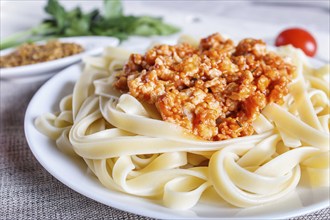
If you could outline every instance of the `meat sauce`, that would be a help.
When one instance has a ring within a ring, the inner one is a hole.
[[[144,55],[138,54],[132,54],[124,68],[118,75],[114,86],[123,93],[127,92],[141,101],[155,104],[163,120],[180,125],[195,135],[203,139],[215,141],[222,140],[250,135],[254,133],[252,123],[264,107],[270,102],[283,103],[283,98],[288,92],[288,86],[295,68],[273,52],[266,51],[266,45],[262,40],[248,39],[242,39],[236,47],[232,40],[223,38],[220,34],[216,33],[201,40],[197,48],[185,43],[172,46],[168,45],[158,45],[147,51]]]

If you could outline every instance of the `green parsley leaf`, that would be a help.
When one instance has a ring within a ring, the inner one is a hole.
[[[45,8],[45,11],[52,16],[53,16],[54,19],[58,28],[63,29],[65,24],[67,15],[65,10],[64,7],[59,4],[57,0],[48,0],[48,3]]]
[[[16,46],[26,42],[62,37],[91,35],[102,36],[111,36],[116,37],[121,40],[125,40],[132,35],[148,36],[157,35],[170,35],[180,30],[177,27],[164,23],[161,18],[157,18],[148,16],[125,16],[123,13],[123,7],[120,0],[104,0],[104,13],[103,15],[96,9],[88,13],[83,12],[80,7],[77,7],[72,10],[68,11],[56,0],[49,0],[44,10],[51,16],[44,20],[41,24],[26,31],[17,33],[4,39],[1,39],[0,45],[0,49]]]

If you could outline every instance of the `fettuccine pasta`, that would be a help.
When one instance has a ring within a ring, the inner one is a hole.
[[[177,124],[163,121],[155,106],[140,101],[128,93],[123,94],[113,87],[117,72],[122,70],[131,53],[120,48],[106,48],[103,56],[83,59],[85,66],[79,79],[76,83],[72,94],[63,98],[60,103],[60,111],[56,113],[46,113],[36,119],[35,124],[39,131],[55,141],[58,148],[68,154],[83,158],[88,167],[104,186],[110,189],[142,197],[162,200],[165,206],[175,209],[189,209],[195,205],[206,190],[211,188],[223,199],[234,206],[241,207],[255,206],[279,199],[293,191],[297,186],[304,175],[308,179],[310,187],[329,187],[329,181],[329,65],[316,69],[311,66],[302,52],[289,46],[278,49],[277,53],[295,66],[295,75],[289,86],[289,93],[284,99],[284,104],[269,103],[252,123],[254,133],[250,135],[218,141],[207,141],[199,138]],[[194,45],[198,44],[191,38],[186,38]]]

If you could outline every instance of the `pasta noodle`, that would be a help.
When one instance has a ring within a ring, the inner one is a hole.
[[[89,168],[105,187],[138,196],[162,200],[165,206],[175,209],[188,209],[194,206],[207,189],[213,188],[219,196],[234,206],[243,207],[255,206],[281,198],[295,189],[301,180],[303,175],[307,176],[311,187],[329,187],[329,82],[329,67],[325,66],[318,69],[312,68],[301,51],[288,46],[277,49],[278,53],[296,66],[296,75],[290,86],[290,90],[282,106],[274,103],[268,104],[253,123],[254,135],[218,141],[205,141],[197,138],[178,125],[163,121],[154,106],[139,101],[129,94],[122,94],[112,87],[116,72],[122,68],[129,56],[129,52],[119,48],[106,48],[103,56],[83,59],[85,66],[80,78],[76,83],[72,94],[63,98],[60,103],[60,111],[56,113],[46,113],[35,120],[35,126],[44,134],[55,141],[59,149],[73,156],[82,157]],[[179,41],[187,40],[196,44],[192,38],[186,37]]]

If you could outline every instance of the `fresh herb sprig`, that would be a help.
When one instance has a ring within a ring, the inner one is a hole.
[[[52,38],[78,36],[91,36],[95,35],[100,36],[113,36],[123,40],[127,39],[131,35],[147,36],[158,35],[169,35],[178,32],[179,28],[163,22],[161,18],[157,18],[148,16],[126,16],[123,12],[123,7],[120,0],[104,0],[104,12],[103,14],[97,9],[91,11],[87,13],[83,12],[80,7],[77,7],[72,10],[68,11],[56,0],[49,0],[44,11],[51,16],[47,19],[43,20],[41,24],[28,30],[12,35],[0,41],[0,50],[17,46],[24,43],[32,42]]]

